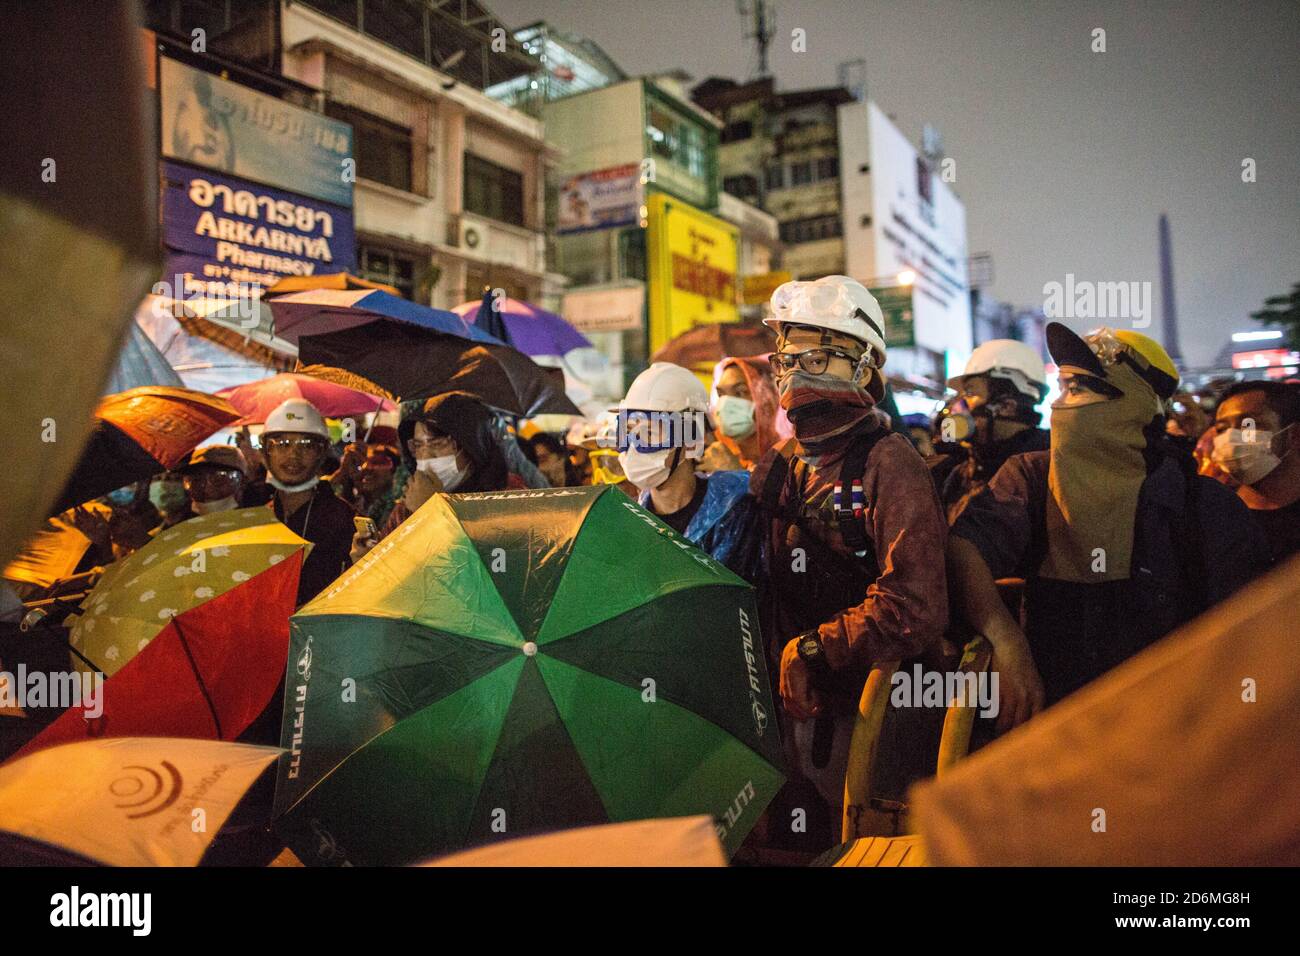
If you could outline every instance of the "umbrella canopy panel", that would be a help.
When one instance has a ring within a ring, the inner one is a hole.
[[[195,866],[250,787],[280,753],[274,748],[207,740],[129,737],[86,741],[45,749],[0,767],[0,866],[39,858],[47,863],[94,862],[120,866]],[[205,827],[193,827],[195,806],[204,809]]]
[[[183,388],[145,386],[102,398],[96,413],[97,420],[90,439],[51,513],[56,514],[130,483],[174,467],[186,459],[199,443],[240,416],[224,399]]]
[[[110,566],[83,603],[83,612],[72,625],[69,643],[107,676],[112,676],[153,640],[174,617],[236,587],[267,568],[288,558],[295,550],[311,546],[278,521],[270,509],[256,507],[193,517],[163,532],[138,551]],[[83,670],[89,667],[78,657],[73,665]]]
[[[303,366],[314,365],[342,369],[359,376],[403,400],[413,400],[458,390],[469,392],[487,404],[516,416],[529,417],[546,413],[576,415],[581,413],[563,391],[563,383],[521,352],[503,345],[467,342],[464,338],[395,323],[385,323],[302,337],[298,353]],[[313,369],[318,377],[329,373]]]
[[[602,487],[443,496],[432,498],[374,553],[291,619],[291,662],[281,743],[291,752],[282,767],[275,803],[286,835],[318,863],[333,854],[357,863],[405,862],[501,836],[601,822],[706,813],[718,819],[722,844],[733,853],[782,780],[780,747],[759,639],[752,589],[617,491]],[[338,692],[351,678],[355,701]],[[375,782],[387,780],[381,800]]]
[[[575,349],[591,348],[593,344],[574,327],[560,316],[527,303],[508,298],[501,300],[497,309],[491,309],[489,297],[480,302],[465,302],[451,310],[467,321],[482,328],[489,317],[496,316],[508,334],[510,345],[529,355],[564,355]],[[481,310],[486,305],[491,315],[485,316]]]
[[[395,411],[396,405],[387,399],[305,374],[295,373],[284,373],[261,380],[222,390],[219,395],[229,401],[242,415],[237,424],[262,424],[280,404],[289,399],[302,398],[312,403],[323,416],[337,418],[379,411]]]
[[[484,332],[466,323],[455,313],[424,306],[378,290],[338,290],[319,289],[275,297],[267,301],[274,318],[276,334],[293,343],[298,343],[301,337],[343,330],[387,320],[476,341],[498,341]]]

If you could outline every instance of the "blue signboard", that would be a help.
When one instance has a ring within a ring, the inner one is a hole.
[[[162,148],[164,157],[198,165],[350,208],[353,203],[352,129],[346,124],[164,57],[160,59]]]
[[[267,288],[284,276],[355,271],[355,236],[351,210],[173,162],[164,162],[162,209],[164,244],[167,250],[166,280],[183,275],[185,295],[202,294],[218,298],[244,298],[250,285]]]

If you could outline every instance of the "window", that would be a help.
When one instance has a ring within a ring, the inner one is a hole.
[[[465,211],[510,224],[522,226],[524,222],[524,195],[522,174],[497,165],[473,154],[467,152],[464,156],[464,195],[463,204]]]
[[[684,170],[693,177],[703,179],[706,173],[704,134],[702,129],[660,106],[651,103],[648,108],[648,123],[646,131],[652,152]]]
[[[822,180],[834,179],[838,177],[838,164],[837,157],[831,156],[817,160],[816,169],[816,177],[819,181]]]
[[[747,120],[727,124],[721,132],[720,143],[724,143],[746,140],[752,137],[753,133],[752,121]]]
[[[932,173],[931,168],[924,158],[918,157],[916,162],[917,180],[919,198],[923,203],[933,205],[933,196]]]
[[[758,196],[758,182],[755,176],[749,175],[726,176],[723,180],[723,188],[725,192],[740,198],[749,198]]]
[[[810,161],[803,161],[791,164],[791,184],[795,186],[808,184],[812,182],[812,165]]]
[[[413,162],[411,131],[406,128],[336,102],[330,102],[325,110],[327,115],[351,124],[354,132],[354,152],[357,176],[406,191],[411,191]]]
[[[645,229],[626,229],[618,235],[619,276],[623,278],[645,281],[647,275]]]
[[[784,169],[781,164],[777,163],[768,166],[765,173],[766,181],[766,189],[771,190],[780,189],[784,187]]]
[[[358,251],[359,274],[362,278],[395,286],[404,298],[415,302],[415,282],[416,262],[413,258],[399,254],[387,249],[365,246],[361,246]]]
[[[791,244],[796,244],[833,238],[843,235],[839,215],[832,214],[784,222],[780,226],[781,241]]]

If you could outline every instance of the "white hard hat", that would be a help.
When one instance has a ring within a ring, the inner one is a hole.
[[[697,411],[706,412],[708,407],[708,392],[702,381],[695,374],[680,366],[665,362],[656,362],[635,378],[623,400],[619,403],[618,410],[656,411],[667,412]]]
[[[1043,360],[1033,348],[1022,342],[1010,339],[995,339],[983,343],[975,349],[965,367],[963,374],[947,379],[947,386],[960,391],[967,376],[984,375],[1008,380],[1023,394],[1037,402],[1045,395],[1047,377]]]
[[[824,329],[849,336],[862,342],[874,352],[870,364],[877,369],[883,366],[886,356],[883,313],[877,301],[862,284],[847,276],[831,275],[816,280],[787,282],[776,288],[771,298],[772,316],[763,320],[764,324],[781,331],[781,325],[791,324]]]
[[[283,401],[268,417],[264,426],[264,434],[287,432],[314,434],[329,439],[329,430],[319,410],[307,400],[300,398],[294,398]]]

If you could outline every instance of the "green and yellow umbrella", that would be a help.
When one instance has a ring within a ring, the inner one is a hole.
[[[74,621],[70,636],[74,666],[88,670],[87,658],[109,678],[146,646],[174,617],[228,591],[289,556],[297,549],[311,546],[280,522],[269,508],[257,507],[196,516],[164,531],[135,553],[110,565],[82,605],[82,614]]]
[[[434,496],[362,562],[292,618],[289,671],[276,802],[282,835],[307,863],[401,864],[498,838],[603,822],[708,814],[728,855],[735,851],[782,782],[781,751],[751,587],[615,489],[602,487]]]

